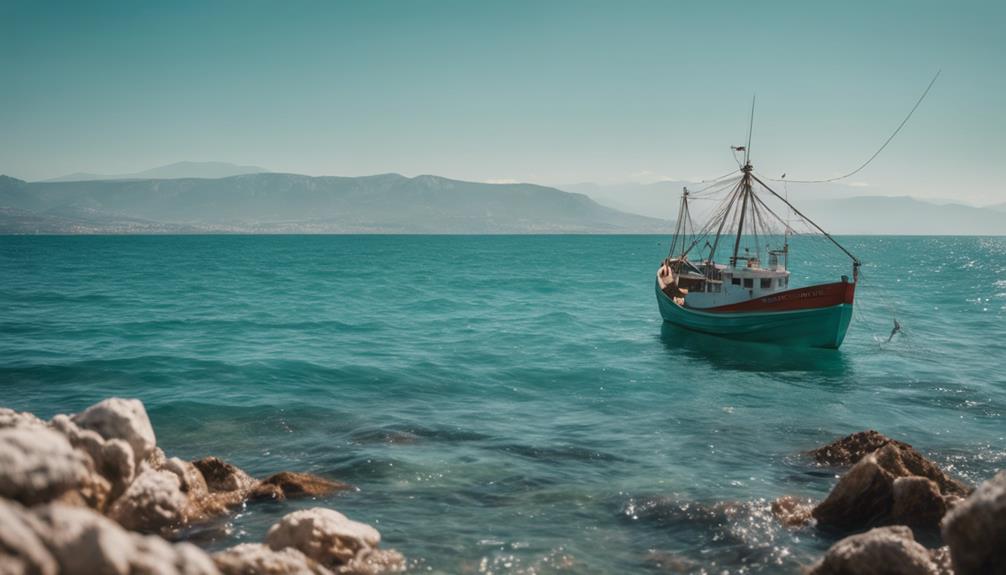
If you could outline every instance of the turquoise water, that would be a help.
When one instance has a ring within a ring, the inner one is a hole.
[[[451,573],[658,573],[673,561],[686,571],[795,572],[833,541],[812,531],[791,533],[774,525],[766,501],[784,494],[821,498],[833,484],[834,470],[815,468],[800,453],[841,435],[871,427],[909,442],[963,478],[978,482],[1006,464],[1006,238],[942,237],[852,237],[843,240],[866,263],[853,322],[842,350],[796,350],[727,342],[661,325],[653,292],[653,274],[667,247],[666,238],[642,236],[354,237],[213,237],[0,237],[0,404],[44,415],[75,411],[109,395],[139,397],[148,407],[162,448],[186,458],[217,454],[260,476],[282,469],[313,471],[360,487],[321,502],[380,528],[387,544],[408,555],[415,570]],[[251,505],[237,514],[188,535],[211,550],[259,538],[276,518],[311,501]],[[797,237],[791,259],[795,285],[838,278],[849,266],[820,242]],[[885,345],[894,311],[906,332]]]

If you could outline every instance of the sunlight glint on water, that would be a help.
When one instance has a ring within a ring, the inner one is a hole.
[[[658,571],[668,563],[709,570],[795,572],[831,542],[811,532],[793,534],[776,526],[767,510],[771,499],[786,494],[821,498],[833,484],[833,471],[814,468],[799,453],[846,433],[871,428],[907,441],[969,481],[980,481],[1005,463],[1003,413],[1006,408],[1006,238],[858,237],[843,242],[866,263],[853,323],[841,351],[792,350],[727,342],[662,326],[653,297],[653,274],[668,245],[664,237],[225,237],[3,237],[0,247],[0,403],[44,415],[78,410],[108,395],[140,397],[147,405],[163,448],[184,458],[218,454],[259,475],[286,468],[318,472],[360,486],[323,502],[380,528],[386,541],[422,567],[444,572]],[[240,514],[192,534],[193,540],[212,549],[261,538],[270,523],[303,502],[251,505]],[[823,243],[796,237],[791,260],[795,285],[838,278],[849,266]],[[906,333],[884,345],[896,313]]]

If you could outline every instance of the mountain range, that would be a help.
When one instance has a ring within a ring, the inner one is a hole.
[[[220,178],[238,175],[269,172],[269,170],[255,166],[238,165],[222,162],[199,162],[183,161],[134,173],[113,175],[86,173],[75,173],[47,180],[53,182],[105,180],[140,179],[214,178]]]
[[[775,191],[786,196],[802,212],[831,233],[840,234],[945,235],[1006,235],[1006,202],[982,207],[966,205],[951,198],[936,200],[923,200],[908,196],[864,195],[869,188],[834,183],[809,185],[770,183]],[[682,190],[685,186],[694,193],[711,184],[667,180],[648,184],[630,183],[603,185],[584,183],[561,186],[564,190],[585,194],[602,204],[631,213],[639,213],[670,220],[676,219]],[[700,193],[694,195],[691,203],[693,218],[700,222],[718,203],[714,201],[706,201]],[[786,208],[777,202],[781,216],[785,217]]]
[[[217,178],[144,179],[28,182],[0,175],[0,233],[496,233],[667,233],[671,224],[665,220],[626,213],[600,205],[584,195],[531,184],[492,184],[460,181],[428,175],[409,178],[395,173],[362,177],[318,177],[278,173],[256,173]]]
[[[560,189],[532,184],[495,184],[463,181],[428,175],[413,177],[391,174],[357,177],[313,176],[269,172],[261,168],[214,162],[181,162],[141,172],[111,176],[79,174],[34,183],[0,175],[0,233],[592,233],[667,233],[672,229],[682,187],[699,190],[704,185],[677,181],[618,185],[574,184]],[[1006,235],[1006,202],[979,208],[948,201],[937,203],[904,196],[861,195],[865,188],[843,185],[791,186],[782,190],[801,211],[835,234]],[[699,221],[717,202],[701,202],[701,193],[693,201],[693,216]]]

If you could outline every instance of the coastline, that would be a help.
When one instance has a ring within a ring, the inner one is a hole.
[[[182,539],[183,530],[260,501],[282,502],[291,497],[320,497],[353,486],[305,473],[282,471],[259,481],[232,465],[212,456],[190,462],[166,455],[159,447],[148,416],[140,400],[109,398],[73,416],[58,415],[46,422],[29,413],[0,409],[0,574],[51,574],[146,573],[200,575],[264,574],[367,575],[404,571],[405,559],[398,551],[380,548],[380,533],[371,526],[350,519],[333,509],[317,507],[292,511],[273,525],[262,543],[243,543],[211,555]]]
[[[408,565],[401,552],[380,548],[380,533],[371,526],[351,520],[332,508],[317,507],[289,512],[271,527],[262,543],[242,543],[211,554],[184,540],[184,530],[262,501],[283,502],[290,498],[321,498],[353,486],[313,474],[283,471],[258,481],[233,465],[212,456],[189,462],[168,456],[160,448],[142,402],[111,397],[75,415],[57,415],[46,422],[29,413],[0,408],[0,571],[4,573],[76,574],[105,573],[265,574],[372,575],[407,571]],[[1006,537],[1006,472],[1002,471],[975,489],[950,476],[908,444],[871,431],[852,434],[804,454],[819,466],[845,470],[828,496],[818,503],[782,495],[771,504],[771,515],[788,530],[817,530],[838,538],[821,559],[805,568],[811,575],[835,575],[882,571],[887,564],[899,565],[897,573],[956,575],[999,573],[1006,567],[1006,549],[992,543]],[[690,572],[704,567],[672,554],[651,552],[647,563],[674,572]],[[736,516],[740,504],[724,502],[707,510],[715,516]],[[575,558],[566,558],[555,570],[577,572]],[[918,541],[934,541],[934,535],[941,544],[927,547]]]

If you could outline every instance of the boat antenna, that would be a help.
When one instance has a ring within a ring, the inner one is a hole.
[[[792,210],[788,208],[784,226],[784,244],[783,248],[784,256],[784,268],[788,269],[788,241],[791,231],[790,222],[792,215]],[[783,173],[781,177],[784,184],[784,193],[786,202],[788,205],[788,184],[785,180],[787,174]]]
[[[749,164],[751,143],[753,128],[753,121],[755,106],[756,94],[753,94],[752,101],[749,124],[749,131],[747,140],[747,144],[745,148],[745,165]]]
[[[737,233],[734,245],[733,252],[730,262],[732,266],[736,266],[741,239],[744,227],[749,198],[753,195],[751,183],[752,171],[752,167],[750,163],[750,151],[753,128],[753,121],[755,106],[756,94],[753,94],[749,123],[749,131],[746,145],[740,148],[744,150],[744,164],[741,169],[744,174],[740,182],[741,204]],[[752,200],[752,210],[754,208]]]

